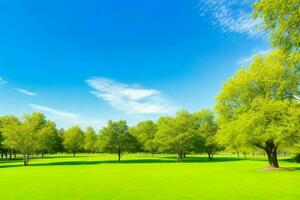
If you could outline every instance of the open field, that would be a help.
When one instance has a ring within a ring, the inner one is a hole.
[[[37,199],[232,199],[264,199],[268,200],[300,199],[300,165],[287,161],[279,161],[284,170],[270,171],[264,169],[267,165],[266,161],[261,159],[251,160],[238,159],[234,157],[217,157],[211,162],[205,157],[188,157],[183,163],[176,163],[173,156],[127,155],[123,157],[123,162],[119,164],[115,162],[116,155],[99,154],[93,155],[84,154],[74,158],[67,155],[59,155],[41,159],[31,159],[29,167],[23,167],[21,161],[0,161],[0,184],[1,190],[0,199],[26,199],[30,200]]]

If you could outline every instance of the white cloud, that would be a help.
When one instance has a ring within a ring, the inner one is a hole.
[[[31,96],[36,96],[37,94],[33,92],[29,91],[25,89],[19,88],[14,88],[15,90],[26,95]]]
[[[240,65],[244,65],[242,66],[249,65],[253,59],[255,55],[266,55],[271,52],[271,49],[268,49],[264,50],[260,50],[249,56],[243,57],[238,59],[237,64]]]
[[[84,117],[78,114],[70,112],[63,111],[47,107],[48,106],[44,106],[35,104],[29,104],[29,106],[37,110],[50,114],[50,118],[51,117],[59,122],[63,120],[63,124],[68,124],[68,126],[77,125],[78,125],[85,127],[90,126],[97,128],[101,127],[104,123],[103,120],[99,119],[95,119],[87,117]]]
[[[172,105],[171,105],[170,101],[165,98],[161,95],[160,91],[152,89],[145,89],[135,85],[129,85],[111,80],[106,78],[96,78],[98,77],[87,80],[88,85],[93,88],[92,94],[93,94],[97,97],[102,99],[110,104],[113,108],[124,111],[129,114],[153,114],[172,113],[177,109]]]
[[[208,17],[212,23],[214,25],[220,28],[224,32],[231,32],[243,34],[246,34],[251,37],[255,37],[263,35],[263,31],[256,27],[260,24],[260,20],[254,20],[251,15],[252,10],[251,6],[256,0],[199,0],[198,6],[203,17]]]
[[[5,81],[1,76],[0,79],[0,85],[3,85],[7,83],[7,81]]]
[[[29,104],[30,106],[31,107],[38,110],[52,114],[57,116],[63,119],[73,120],[76,119],[80,118],[80,115],[79,115],[72,113],[58,110],[44,106],[35,104]]]

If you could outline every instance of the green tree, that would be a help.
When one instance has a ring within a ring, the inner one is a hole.
[[[214,113],[207,109],[205,109],[193,114],[193,117],[195,129],[197,134],[201,137],[203,142],[200,146],[198,142],[198,144],[195,149],[198,149],[199,151],[203,151],[207,153],[209,159],[212,159],[215,153],[223,148],[218,144],[216,140],[216,136],[218,129]]]
[[[11,118],[10,123],[8,123],[8,125],[4,127],[3,132],[5,136],[5,144],[9,147],[16,150],[22,154],[23,154],[24,165],[27,166],[28,164],[30,154],[31,155],[37,151],[39,145],[38,140],[39,142],[39,138],[38,136],[40,132],[44,127],[47,121],[46,120],[44,115],[40,113],[34,113],[30,115],[29,114],[25,114],[20,121],[15,118]]]
[[[7,151],[9,151],[10,150],[15,152],[15,149],[12,148],[15,148],[11,145],[8,145],[7,142],[5,142],[7,134],[8,134],[8,127],[12,126],[19,121],[17,118],[11,115],[8,115],[0,117],[0,143],[1,159],[3,159],[3,154],[6,154],[7,156]]]
[[[82,130],[81,130],[79,126],[73,126],[66,131],[64,135],[64,148],[69,152],[73,154],[73,157],[75,157],[76,153],[83,149],[84,141],[84,134]]]
[[[193,145],[193,141],[195,138],[195,131],[193,128],[193,121],[190,113],[184,110],[177,112],[176,117],[160,117],[157,123],[158,129],[156,136],[156,140],[159,145],[160,150],[164,152],[171,152],[177,154],[177,161],[182,161],[185,155],[192,150]]]
[[[262,19],[263,27],[266,31],[270,33],[270,39],[273,47],[278,47],[288,52],[300,52],[300,11],[299,13],[300,7],[300,0],[260,0],[254,4],[254,15],[253,13],[254,18],[258,18]]]
[[[254,61],[249,68],[243,68],[237,72],[237,74],[226,82],[217,98],[216,110],[219,112],[220,130],[219,134],[229,135],[232,139],[232,134],[236,134],[236,138],[240,139],[240,143],[250,144],[265,151],[268,157],[270,167],[278,167],[277,151],[280,146],[295,144],[299,135],[300,104],[292,99],[292,95],[296,92],[299,81],[299,75],[295,67],[295,61],[281,51],[276,51],[265,57],[256,57]]]
[[[109,120],[106,127],[102,128],[100,132],[99,141],[100,148],[102,152],[117,153],[118,155],[118,162],[122,161],[121,160],[121,157],[124,152],[131,152],[136,150],[136,146],[137,142],[136,138],[130,134],[128,126],[126,121],[122,120],[114,122],[110,120]]]
[[[96,150],[96,146],[97,136],[94,129],[92,127],[88,127],[85,133],[84,143],[84,147],[85,151],[89,153],[97,151]]]
[[[157,126],[153,121],[149,120],[138,123],[134,128],[133,126],[130,130],[133,136],[134,135],[136,137],[141,144],[143,151],[148,152],[149,152],[152,154],[156,152],[157,152],[158,148],[157,144],[155,140],[155,136],[157,131]]]
[[[45,153],[54,153],[58,151],[59,147],[60,143],[59,145],[60,140],[58,132],[56,128],[56,124],[52,121],[47,121],[44,126],[40,131],[38,135],[38,149],[37,151],[42,154],[42,158]]]

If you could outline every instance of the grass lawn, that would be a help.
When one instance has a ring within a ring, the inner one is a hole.
[[[21,161],[0,161],[0,185],[1,191],[0,200],[18,199],[27,200],[44,199],[84,199],[88,200],[95,199],[126,199],[130,200],[139,199],[198,199],[219,200],[229,199],[246,200],[250,199],[257,200],[263,199],[268,200],[300,199],[300,164],[280,160],[280,165],[286,170],[276,171],[262,170],[267,166],[267,162],[263,160],[239,160],[233,157],[217,157],[212,161],[208,161],[206,157],[190,157],[181,163],[174,163],[174,156],[157,156],[153,157],[145,155],[124,155],[122,164],[115,163],[116,155],[99,154],[91,155],[85,154],[74,158],[67,155],[59,155],[41,159],[31,159],[29,167],[23,167]]]

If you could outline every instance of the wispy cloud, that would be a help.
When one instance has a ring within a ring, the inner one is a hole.
[[[152,89],[146,89],[136,85],[129,85],[105,78],[96,78],[98,77],[87,80],[88,85],[93,88],[92,94],[93,94],[97,97],[102,99],[110,104],[113,108],[124,111],[129,114],[152,114],[173,113],[176,108],[171,104],[169,100],[164,97],[158,90]]]
[[[37,94],[33,92],[29,91],[25,89],[19,88],[14,88],[15,90],[23,94],[30,96],[36,96]]]
[[[210,20],[212,24],[220,28],[224,32],[231,32],[243,34],[246,34],[251,37],[255,37],[263,35],[263,32],[256,27],[260,24],[260,20],[254,20],[251,15],[252,10],[251,5],[257,0],[199,0],[198,6],[201,12],[201,16],[206,17]]]
[[[38,110],[52,114],[64,119],[72,120],[80,118],[80,115],[68,112],[58,110],[44,106],[35,104],[29,104],[30,106],[31,107]]]
[[[244,65],[242,66],[249,65],[253,59],[255,55],[265,55],[271,52],[271,49],[267,49],[265,50],[261,50],[254,52],[254,56],[253,54],[249,56],[239,58],[237,62],[238,65]]]
[[[6,84],[8,82],[6,81],[5,81],[1,76],[0,79],[0,86]]]
[[[89,126],[98,127],[104,124],[103,120],[86,117],[80,115],[75,113],[64,111],[56,109],[41,105],[34,104],[30,104],[28,105],[34,109],[50,114],[51,116],[52,117],[58,120],[62,120],[65,122],[66,122],[71,125],[76,125]]]

